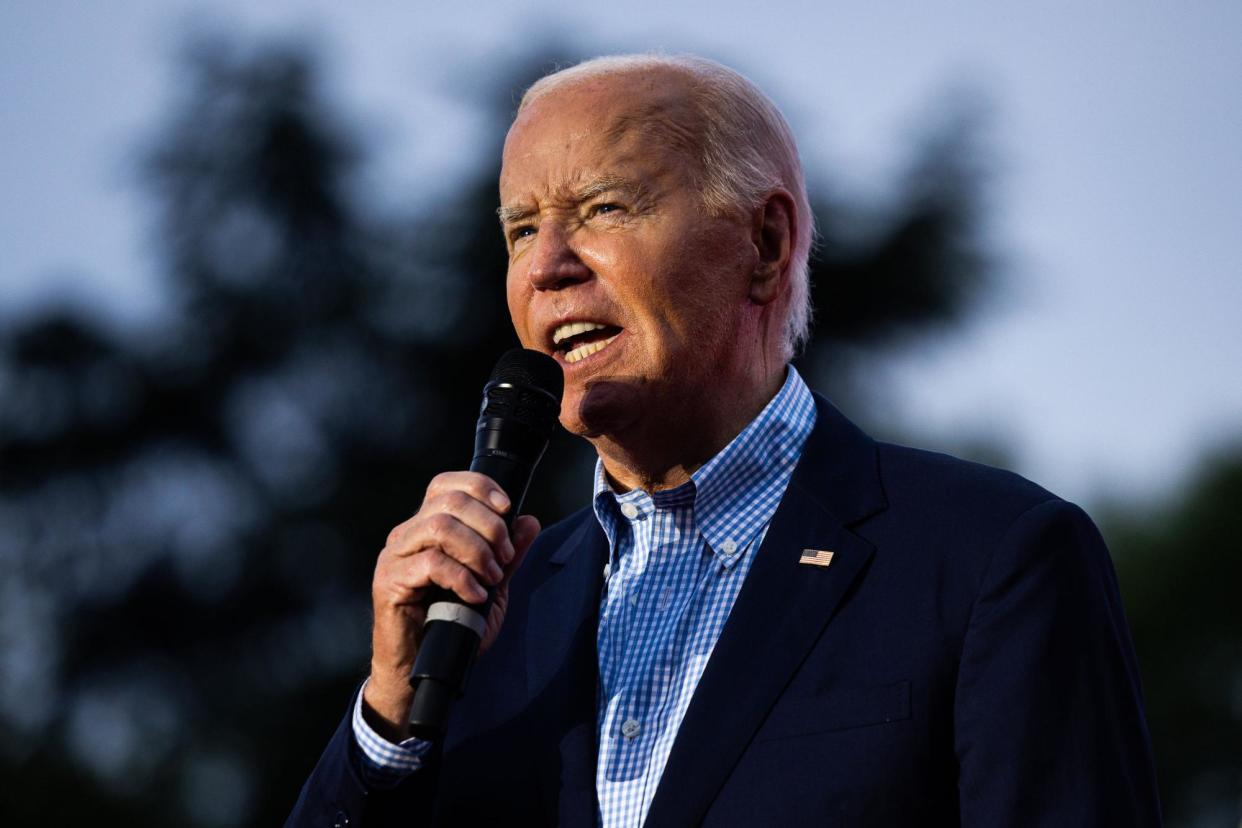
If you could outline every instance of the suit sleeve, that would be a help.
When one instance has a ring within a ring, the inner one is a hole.
[[[367,784],[360,749],[354,734],[353,717],[356,701],[356,693],[349,709],[304,785],[293,809],[285,824],[285,828],[406,828],[431,824],[439,763],[438,750],[432,750],[425,765],[394,786],[381,788]]]
[[[955,747],[959,765],[959,795],[962,826],[1159,826],[1160,816],[1150,743],[1145,720],[1136,662],[1112,564],[1098,530],[1078,507],[1055,498],[1030,508],[1011,525],[985,571],[964,640],[955,701]]]

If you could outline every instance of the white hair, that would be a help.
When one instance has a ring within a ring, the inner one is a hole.
[[[789,291],[785,312],[784,359],[795,356],[808,339],[812,313],[809,286],[809,258],[815,231],[801,163],[791,129],[778,108],[754,83],[736,71],[709,59],[688,55],[634,54],[594,58],[542,77],[527,89],[518,107],[519,112],[537,97],[565,84],[598,76],[656,69],[672,71],[690,82],[689,106],[698,123],[675,125],[698,131],[690,137],[701,166],[700,194],[708,211],[719,216],[741,208],[748,211],[760,206],[777,187],[786,189],[794,199],[797,215],[795,242],[791,257]]]

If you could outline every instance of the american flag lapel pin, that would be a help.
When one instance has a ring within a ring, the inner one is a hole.
[[[826,550],[803,549],[799,561],[802,564],[823,567],[828,567],[831,563],[834,553]]]

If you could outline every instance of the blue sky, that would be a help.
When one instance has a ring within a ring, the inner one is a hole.
[[[1012,443],[1020,470],[1068,497],[1088,501],[1102,493],[1151,494],[1176,486],[1192,463],[1242,430],[1242,54],[1242,4],[1232,2],[1170,4],[937,2],[903,4],[627,2],[623,4],[330,2],[149,0],[90,4],[7,2],[0,9],[0,316],[60,298],[102,303],[124,321],[142,320],[159,306],[141,198],[131,185],[132,152],[175,89],[171,68],[179,32],[212,22],[251,33],[303,33],[325,48],[336,99],[371,130],[376,161],[368,176],[388,199],[410,199],[430,176],[449,189],[486,143],[471,107],[454,100],[453,83],[468,83],[478,66],[554,38],[588,52],[647,49],[697,51],[731,63],[757,80],[786,110],[812,167],[829,170],[834,185],[866,198],[881,197],[907,147],[947,91],[965,90],[990,103],[989,162],[997,171],[989,201],[991,238],[1004,263],[1007,292],[960,337],[877,363],[894,407],[929,443],[951,445],[961,434],[986,433]]]

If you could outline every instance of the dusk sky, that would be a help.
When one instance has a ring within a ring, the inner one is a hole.
[[[187,28],[217,26],[228,33],[308,36],[326,56],[333,100],[372,134],[373,165],[366,175],[386,200],[415,203],[431,182],[447,190],[464,183],[491,141],[471,105],[453,98],[483,67],[546,43],[562,43],[585,53],[644,50],[696,51],[731,64],[757,81],[786,110],[811,169],[822,170],[834,187],[872,202],[882,198],[916,137],[953,93],[971,95],[991,112],[983,136],[990,170],[988,235],[1001,262],[1004,290],[967,330],[919,353],[877,360],[879,375],[893,382],[892,405],[931,442],[949,445],[960,434],[983,433],[1012,444],[1018,469],[1070,499],[1165,491],[1213,447],[1242,433],[1242,3],[933,3],[873,5],[818,3],[563,3],[264,2],[13,2],[0,4],[0,321],[50,301],[103,304],[123,323],[142,322],[159,309],[155,263],[148,255],[149,216],[133,181],[134,152],[176,90],[175,50]]]

